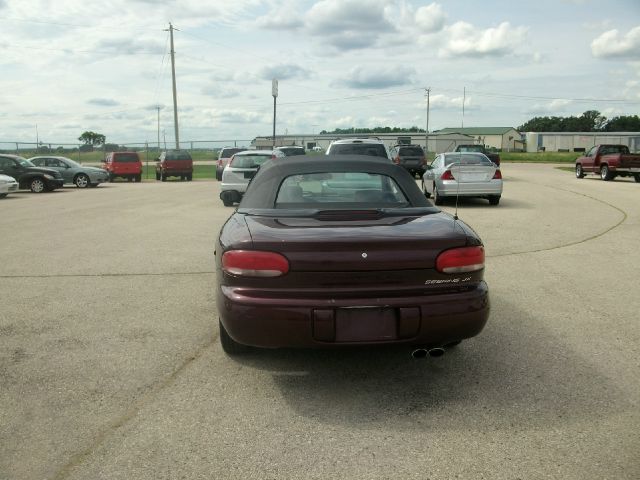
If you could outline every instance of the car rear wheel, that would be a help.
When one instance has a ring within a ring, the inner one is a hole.
[[[219,321],[220,341],[222,347],[225,352],[230,355],[235,355],[245,353],[251,350],[251,347],[239,343],[232,339],[227,332],[223,325],[221,321]]]
[[[431,196],[431,194],[427,191],[426,186],[424,180],[422,182],[422,190],[426,198],[430,198]]]
[[[90,180],[89,182],[89,177],[85,174],[80,174],[76,176],[74,180],[74,184],[79,188],[85,188],[89,186]]]
[[[635,182],[640,183],[640,174],[634,174],[634,176]]]
[[[134,177],[135,182],[140,183],[141,181],[141,174],[139,174]]]
[[[228,207],[233,205],[233,194],[230,192],[225,192],[221,194],[221,199],[223,202],[224,206]]]
[[[46,189],[46,185],[43,179],[41,178],[35,178],[31,180],[30,184],[30,188],[31,192],[36,193],[41,193],[45,191]]]
[[[582,165],[578,164],[575,167],[575,172],[576,178],[578,178],[580,179],[585,177],[585,174],[583,170]]]
[[[191,173],[187,175],[186,178],[187,181],[192,181],[192,175]]]
[[[0,195],[0,199],[3,198],[7,197],[8,194],[7,193],[3,193],[1,194]]]
[[[602,180],[604,181],[608,181],[613,180],[614,176],[607,165],[602,165],[600,171],[600,175]]]
[[[160,176],[162,178],[160,178],[162,182],[166,182],[167,176],[163,173],[161,173]]]
[[[498,205],[500,201],[501,196],[497,195],[492,195],[494,196],[489,196],[488,200],[489,200],[490,205]]]
[[[436,186],[434,183],[433,190],[433,197],[435,205],[443,205],[445,197],[441,196],[438,191]]]

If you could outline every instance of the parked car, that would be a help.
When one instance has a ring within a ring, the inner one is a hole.
[[[234,154],[223,172],[221,187],[220,198],[225,206],[231,206],[240,201],[250,181],[263,163],[268,160],[275,158],[285,158],[284,153],[278,150],[246,150]]]
[[[433,162],[427,167],[422,179],[422,189],[426,197],[433,197],[435,205],[442,205],[447,198],[462,197],[480,197],[488,199],[490,205],[498,205],[502,194],[503,188],[502,174],[498,166],[482,153],[462,153],[448,152],[437,155]]]
[[[36,166],[50,168],[56,170],[61,173],[65,184],[75,184],[78,188],[95,187],[104,182],[109,181],[109,175],[107,171],[101,168],[82,165],[68,158],[59,156],[39,156],[28,159]]]
[[[305,155],[306,153],[305,148],[301,146],[297,146],[293,145],[291,146],[284,146],[276,147],[276,150],[283,152],[285,156]]]
[[[420,145],[410,145],[400,144],[394,146],[395,154],[393,159],[394,163],[404,168],[413,176],[417,175],[422,178],[426,161],[425,153]]]
[[[6,154],[0,154],[0,174],[11,176],[17,181],[20,189],[29,189],[35,193],[41,193],[47,191],[51,191],[63,187],[64,181],[61,175],[58,171],[52,169],[37,167],[21,156]]]
[[[478,334],[487,322],[490,309],[488,287],[484,280],[484,247],[478,235],[465,223],[433,206],[424,196],[411,175],[382,158],[343,155],[327,157],[321,162],[311,162],[298,156],[265,161],[249,186],[238,208],[222,227],[216,244],[217,302],[222,347],[229,354],[241,353],[250,346],[271,348],[284,347],[337,348],[358,345],[404,344],[411,347],[415,356],[438,355],[447,347]],[[339,193],[331,184],[340,185]]]
[[[470,152],[481,153],[485,155],[494,163],[499,166],[500,164],[500,157],[498,153],[491,152],[487,150],[485,146],[480,144],[461,144],[456,147],[455,152],[461,152],[465,153]]]
[[[216,164],[216,180],[222,180],[222,174],[224,169],[233,155],[240,152],[247,150],[246,148],[230,147],[225,147],[220,150]]]
[[[4,198],[10,193],[17,191],[19,186],[17,181],[12,177],[4,174],[0,174],[0,198]]]
[[[184,180],[191,181],[193,177],[193,161],[189,152],[184,150],[170,150],[162,152],[156,160],[156,180],[166,181],[167,177],[179,177],[181,181]]]
[[[106,158],[103,161],[105,165],[105,169],[109,174],[109,181],[113,181],[115,178],[119,177],[127,179],[128,181],[141,182],[142,174],[142,162],[137,152],[112,152],[107,154]]]
[[[325,153],[327,155],[362,155],[375,156],[389,159],[391,161],[393,157],[392,152],[383,141],[373,138],[364,138],[360,139],[356,138],[352,138],[348,139],[344,139],[331,142]]]
[[[593,173],[600,176],[602,180],[608,181],[613,179],[617,176],[625,177],[628,176],[633,176],[636,182],[640,182],[640,154],[631,154],[628,147],[624,145],[608,144],[610,145],[597,145],[591,148],[588,153],[584,156],[577,158],[575,162],[575,170],[577,178],[582,178],[588,173]]]

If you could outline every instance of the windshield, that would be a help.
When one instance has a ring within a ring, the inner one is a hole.
[[[238,153],[246,150],[247,149],[239,148],[225,148],[221,150],[219,157],[222,158],[229,158]]]
[[[174,151],[172,152],[167,152],[165,158],[167,160],[192,160],[191,156],[190,156],[189,152],[185,151]]]
[[[21,166],[26,167],[35,167],[35,165],[31,162],[30,161],[20,157],[20,158],[17,159]]]
[[[462,152],[483,152],[483,147],[479,145],[462,145],[458,147],[457,151]]]
[[[383,144],[359,143],[352,143],[348,144],[334,144],[331,148],[331,154],[350,154],[374,156],[388,158],[386,150]]]
[[[418,146],[414,147],[399,147],[399,155],[416,156],[421,156],[425,155],[421,147]]]
[[[310,174],[289,176],[284,179],[279,189],[276,201],[276,208],[292,208],[291,203],[302,204],[295,207],[310,208],[369,208],[376,206],[397,208],[410,205],[407,198],[393,178],[385,175],[363,172],[323,172]]]
[[[286,156],[305,155],[305,151],[304,148],[300,147],[281,147],[277,149],[279,150],[285,154]]]

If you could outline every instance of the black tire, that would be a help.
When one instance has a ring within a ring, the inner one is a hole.
[[[233,206],[233,196],[230,192],[226,192],[221,195],[221,200],[222,200],[225,207],[228,207]]]
[[[585,177],[585,173],[584,172],[581,164],[576,164],[575,168],[575,172],[576,178],[580,179]]]
[[[221,321],[219,321],[219,329],[220,333],[219,336],[221,345],[226,354],[235,355],[245,353],[251,350],[251,347],[241,344],[232,339],[227,332],[223,325]]]
[[[222,179],[222,172],[219,172],[217,169],[216,172],[216,180],[221,181]]]
[[[136,175],[134,179],[136,181],[134,182],[140,183],[142,179],[141,174],[137,174],[139,175]]]
[[[188,181],[192,181],[192,173],[190,173],[186,175],[186,180]]]
[[[115,177],[112,173],[111,175],[110,173],[108,181],[111,183],[114,182]]]
[[[89,178],[86,174],[80,173],[74,179],[74,184],[79,188],[86,188],[89,186],[90,182]]]
[[[497,195],[491,195],[493,196],[489,196],[488,198],[490,205],[498,205],[500,201],[501,196]]]
[[[431,197],[431,195],[427,190],[423,179],[422,184],[422,189],[423,193],[427,199]]]
[[[433,196],[434,204],[437,205],[443,205],[444,203],[445,197],[442,196],[438,194],[438,191],[436,186],[434,183],[433,190]]]
[[[1,194],[0,195],[0,199],[7,197],[8,193],[3,193]]]
[[[635,182],[640,183],[640,174],[634,174],[634,178]]]
[[[160,178],[162,182],[166,182],[167,177],[166,174],[162,173],[161,172]]]
[[[39,177],[36,177],[31,180],[29,184],[29,187],[32,193],[42,193],[48,190],[45,180]]]
[[[155,173],[155,177],[158,182],[161,178],[160,172],[156,171]]]
[[[608,181],[613,180],[614,176],[607,165],[602,165],[600,169],[600,175],[602,180],[604,181]]]

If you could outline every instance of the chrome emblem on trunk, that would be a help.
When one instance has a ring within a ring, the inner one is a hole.
[[[367,256],[368,256],[366,252],[363,252],[362,254],[362,258],[367,258]]]

